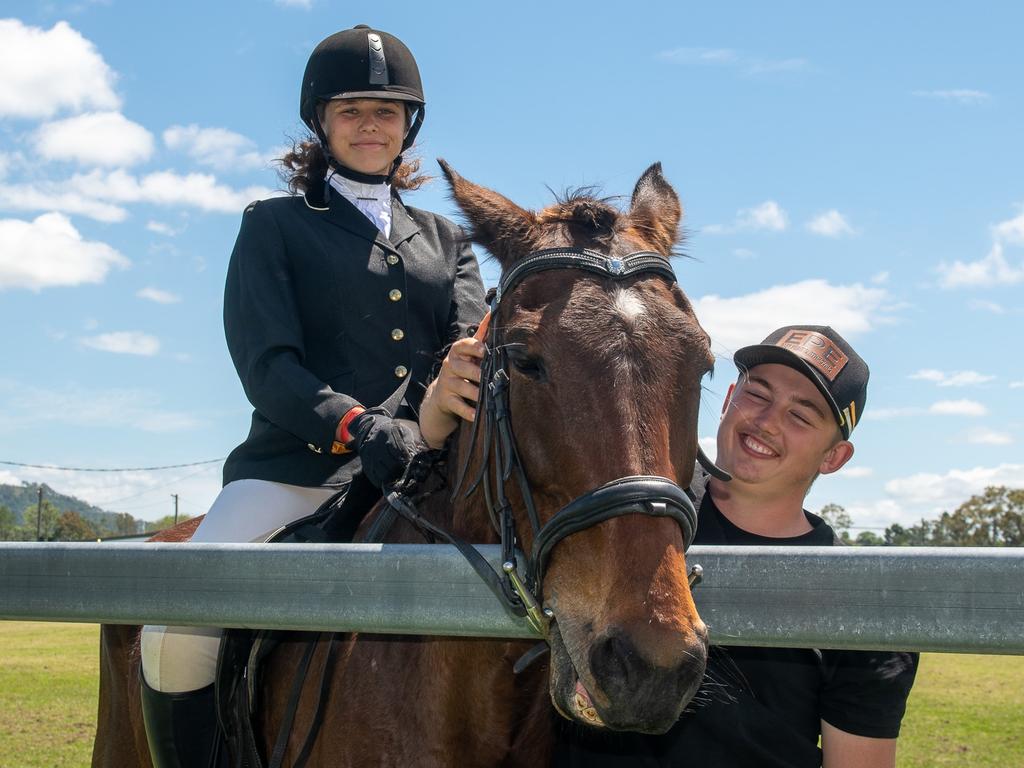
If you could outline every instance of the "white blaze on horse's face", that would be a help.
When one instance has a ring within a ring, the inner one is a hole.
[[[614,308],[620,315],[627,324],[631,324],[640,316],[645,313],[645,306],[640,296],[630,288],[620,288],[615,291],[614,300]]]

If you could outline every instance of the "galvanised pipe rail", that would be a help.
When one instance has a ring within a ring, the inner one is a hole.
[[[525,621],[508,614],[456,550],[448,545],[66,544],[0,543],[0,619],[117,623],[141,623],[527,638],[535,636]],[[694,546],[687,555],[688,562],[702,564],[705,580],[694,590],[698,608],[717,644],[1024,654],[1024,548],[712,547]],[[495,566],[500,555],[497,545],[479,547]]]

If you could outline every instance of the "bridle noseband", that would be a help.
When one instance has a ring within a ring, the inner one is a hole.
[[[616,258],[580,248],[556,248],[534,252],[517,263],[502,278],[490,304],[491,323],[483,366],[473,435],[456,482],[453,500],[462,486],[482,429],[482,457],[475,477],[464,493],[467,497],[482,485],[489,517],[501,540],[504,579],[484,578],[515,614],[527,617],[533,627],[546,637],[552,613],[540,605],[541,589],[547,562],[555,546],[568,536],[612,518],[634,514],[673,518],[681,528],[685,551],[692,542],[697,526],[697,512],[685,491],[667,478],[652,476],[621,477],[575,499],[561,509],[544,526],[540,524],[530,486],[517,450],[510,419],[508,356],[498,318],[499,303],[526,277],[545,270],[576,269],[617,281],[639,274],[662,276],[672,284],[677,281],[670,263],[663,255],[645,250]],[[534,536],[532,548],[526,559],[525,577],[520,576],[516,555],[517,536],[512,508],[505,489],[514,474]],[[695,569],[690,577],[692,584],[699,576]]]

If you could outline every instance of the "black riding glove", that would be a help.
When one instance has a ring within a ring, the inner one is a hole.
[[[387,483],[393,483],[401,477],[413,456],[427,447],[423,441],[417,424],[410,420],[394,418],[385,410],[380,408],[371,408],[358,415],[349,426],[349,432],[353,437],[353,447],[360,457],[364,474],[371,483],[382,490]]]

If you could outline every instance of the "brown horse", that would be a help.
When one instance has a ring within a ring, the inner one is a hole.
[[[441,489],[415,500],[418,513],[436,527],[473,542],[495,542],[507,512],[528,571],[507,591],[514,606],[535,596],[546,612],[532,611],[550,646],[550,658],[514,675],[513,665],[532,645],[524,641],[350,634],[317,646],[283,763],[293,765],[316,718],[319,674],[333,655],[322,725],[312,743],[309,766],[544,766],[548,760],[554,723],[550,710],[591,727],[663,733],[674,723],[702,680],[708,637],[691,598],[684,555],[688,534],[681,490],[691,479],[697,449],[696,430],[701,378],[712,366],[709,341],[667,265],[677,241],[682,212],[678,197],[655,164],[641,176],[626,212],[595,198],[577,194],[535,214],[465,179],[442,163],[454,197],[471,226],[471,237],[500,260],[503,292],[493,305],[483,394],[504,393],[452,438]],[[100,721],[93,766],[149,765],[139,714],[137,628],[106,627],[103,634]],[[261,718],[265,755],[272,751],[303,645],[285,642],[275,653],[263,681]],[[386,541],[423,543],[423,530],[398,517]],[[379,504],[361,530],[389,510]]]

